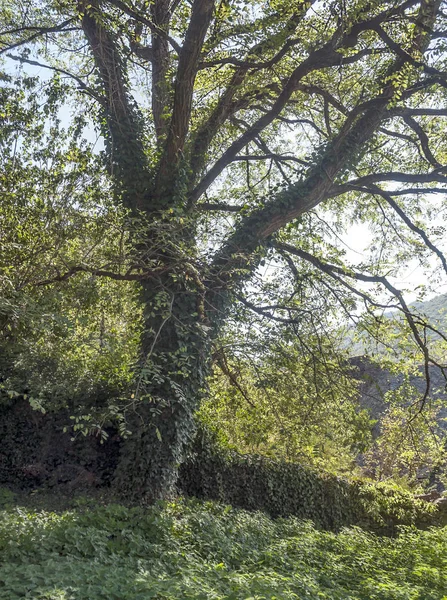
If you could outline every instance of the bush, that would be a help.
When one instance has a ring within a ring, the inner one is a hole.
[[[274,517],[294,516],[314,521],[317,527],[330,530],[337,530],[346,525],[359,525],[367,529],[394,534],[397,526],[403,524],[424,527],[436,519],[436,509],[429,503],[415,500],[411,494],[396,487],[359,481],[351,482],[335,476],[321,473],[298,464],[275,461],[257,456],[243,456],[222,447],[212,434],[203,429],[196,438],[194,446],[186,462],[181,467],[177,485],[183,494],[203,499],[211,499],[249,510],[261,510]],[[24,402],[17,402],[1,410],[0,431],[2,442],[0,457],[0,483],[22,488],[32,488],[64,484],[69,494],[80,488],[83,473],[86,477],[94,476],[96,485],[110,484],[119,454],[119,443],[113,433],[104,444],[100,444],[97,437],[79,437],[72,443],[69,433],[63,433],[63,426],[69,418],[61,412],[55,415],[36,413]]]
[[[391,485],[370,483],[364,480],[350,481],[328,474],[322,474],[307,467],[292,463],[273,461],[264,457],[243,455],[221,447],[213,434],[204,430],[198,435],[190,457],[180,468],[179,486],[184,494],[203,499],[211,499],[245,509],[263,511],[273,517],[295,516],[301,519],[311,519],[318,528],[333,530],[349,525],[359,525],[367,529],[393,534],[398,525],[414,525],[423,527],[435,521],[436,508],[427,502],[415,499],[411,493]]]

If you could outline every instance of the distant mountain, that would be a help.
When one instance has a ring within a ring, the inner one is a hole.
[[[415,313],[426,318],[429,324],[443,333],[447,334],[447,293],[435,297],[426,301],[417,301],[409,304],[409,308]],[[349,350],[351,356],[375,355],[384,353],[384,348],[366,336],[366,334],[359,340],[353,327],[346,332],[346,340],[342,345]],[[384,313],[384,317],[390,319],[403,318],[401,313],[395,309]],[[428,341],[434,341],[440,338],[438,334],[428,331],[427,335]]]
[[[447,294],[443,294],[426,301],[414,302],[409,306],[414,310],[421,314],[425,315],[432,324],[442,331],[447,333]]]
[[[384,397],[387,392],[397,389],[403,382],[403,375],[395,374],[375,363],[372,359],[373,354],[380,357],[382,353],[380,347],[369,341],[354,342],[354,334],[350,337],[351,351],[351,357],[350,362],[353,367],[353,376],[361,381],[359,401],[361,406],[369,409],[373,418],[378,420],[378,427],[380,427],[380,419],[387,407]],[[447,294],[442,294],[427,301],[410,303],[410,308],[420,315],[426,317],[431,324],[442,332],[447,334]],[[431,388],[431,395],[439,399],[445,400],[445,407],[440,414],[441,419],[447,418],[447,400],[446,381],[440,369],[431,364],[429,369]],[[419,374],[411,377],[410,381],[422,395],[425,390],[426,383],[422,365],[419,369]],[[396,310],[385,315],[391,319],[396,317]],[[433,341],[440,337],[433,333],[429,339]],[[447,421],[442,421],[442,426],[447,428]]]

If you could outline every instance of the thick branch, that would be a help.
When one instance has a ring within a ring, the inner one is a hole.
[[[389,196],[415,195],[426,194],[434,194],[438,193],[445,194],[447,193],[447,189],[439,187],[425,187],[423,188],[408,188],[401,190],[396,190],[388,191]]]
[[[390,11],[386,11],[372,19],[361,22],[353,26],[347,35],[342,36],[340,31],[336,31],[329,42],[311,53],[294,71],[282,88],[271,109],[256,121],[251,128],[234,141],[210,169],[192,192],[190,198],[190,203],[196,202],[238,153],[278,117],[289,101],[292,95],[299,87],[303,78],[313,71],[341,64],[338,49],[353,47],[357,42],[357,38],[360,33],[369,29],[373,29],[381,22],[390,16]],[[345,58],[343,62],[349,64],[357,61],[370,53],[370,49],[364,49],[352,56]],[[413,0],[410,0],[400,7],[398,11],[402,11],[404,6],[414,4]]]
[[[405,115],[403,118],[406,124],[415,132],[419,139],[421,146],[423,152],[427,160],[433,167],[438,168],[442,166],[436,159],[432,153],[429,144],[429,140],[427,135],[421,126],[413,117],[409,115]]]
[[[288,102],[293,92],[297,90],[303,78],[312,71],[340,64],[340,58],[339,49],[352,47],[356,45],[359,34],[370,29],[374,29],[384,21],[394,15],[401,14],[408,8],[415,4],[415,0],[408,0],[401,5],[391,10],[387,10],[372,18],[358,23],[352,26],[348,34],[341,36],[341,30],[337,30],[329,41],[319,49],[312,52],[294,71],[282,88],[271,109],[253,124],[252,128],[246,132],[231,144],[221,157],[210,169],[190,195],[189,204],[195,203],[238,153],[250,142],[255,138],[271,123],[278,117]],[[371,49],[362,49],[355,55],[343,59],[344,64],[350,64],[371,53]]]
[[[194,0],[192,7],[192,12],[184,43],[180,53],[174,92],[174,98],[171,121],[165,151],[160,162],[158,177],[158,183],[164,189],[167,178],[172,177],[172,170],[176,168],[183,151],[190,123],[191,110],[195,79],[197,74],[200,55],[211,20],[214,7],[214,0]]]
[[[139,12],[133,9],[120,0],[107,0],[108,3],[113,5],[120,9],[126,14],[130,16],[136,21],[142,24],[147,26],[150,30],[152,32],[158,36],[163,38],[168,41],[170,46],[179,54],[181,49],[177,41],[173,38],[165,31],[155,23],[149,19],[145,17]]]
[[[409,116],[442,116],[447,117],[447,108],[441,108],[421,107],[417,108],[405,107],[396,107],[389,110],[388,112],[390,116],[395,116],[395,115],[404,117]]]
[[[397,91],[396,84],[389,80],[389,75],[400,71],[406,63],[399,57],[382,79],[376,82],[379,89],[383,88],[380,96],[363,104],[364,112],[352,119],[350,114],[337,136],[327,146],[319,162],[309,169],[302,180],[280,193],[242,220],[220,251],[216,254],[213,267],[216,284],[220,285],[245,278],[252,271],[257,249],[266,245],[268,238],[287,224],[332,195],[334,180],[341,170],[351,163],[376,131],[387,114],[387,110]],[[316,55],[330,63],[334,46],[326,44],[323,49],[318,51],[307,60],[314,61]],[[363,28],[373,27],[376,21],[358,24],[356,31],[360,32]],[[295,73],[299,78],[302,69],[307,70],[309,65],[304,66],[306,61],[300,65]],[[415,31],[415,39],[419,38],[418,31]],[[420,47],[420,52],[424,51],[426,47]],[[375,175],[370,176],[374,181]]]
[[[112,37],[103,24],[103,19],[96,1],[92,1],[87,7],[81,4],[79,8],[82,15],[82,27],[91,49],[100,78],[104,94],[105,114],[108,126],[108,136],[110,145],[113,174],[116,180],[126,206],[134,211],[144,208],[144,196],[147,183],[146,178],[147,166],[142,137],[142,128],[140,115],[130,99],[127,90],[127,84],[120,56],[116,48]]]
[[[298,86],[298,90],[308,94],[316,94],[321,96],[325,102],[332,105],[338,111],[346,116],[348,113],[348,109],[340,102],[328,91],[316,85],[307,85],[303,84]]]
[[[248,67],[241,66],[237,69],[235,69],[228,85],[208,119],[204,122],[195,134],[190,163],[191,172],[196,175],[204,168],[206,153],[220,126],[236,111],[249,104],[251,97],[248,97],[237,102],[233,102],[234,99],[246,77]],[[282,40],[292,34],[307,11],[307,7],[303,4],[303,10],[293,15],[280,32],[270,38],[263,40],[252,47],[247,54],[252,57],[258,57],[262,56],[266,49],[277,44],[279,40]],[[288,49],[285,44],[276,56],[275,62],[277,62]],[[194,185],[195,181],[191,179],[190,186]]]
[[[296,68],[274,103],[271,109],[267,112],[254,123],[250,129],[245,132],[236,140],[229,147],[209,170],[193,191],[190,197],[190,202],[195,203],[226,167],[231,163],[234,158],[246,145],[252,141],[269,125],[276,119],[287,104],[291,96],[296,89],[300,81],[313,70],[331,66],[339,63],[340,59],[338,54],[334,48],[332,43],[328,43],[322,48],[314,52]]]
[[[170,102],[170,83],[168,80],[169,60],[169,44],[166,35],[170,17],[169,12],[169,0],[157,0],[151,4],[151,12],[153,21],[156,27],[152,32],[152,40],[151,55],[152,69],[151,92],[152,110],[158,145],[161,146],[166,140]]]
[[[285,191],[279,194],[242,221],[239,227],[229,240],[218,261],[228,261],[233,254],[242,252],[250,254],[270,236],[295,218],[314,207],[331,195],[334,179],[337,174],[349,160],[353,158],[369,139],[380,123],[384,111],[391,96],[392,91],[388,90],[388,96],[377,100],[377,108],[368,110],[348,131],[342,131],[328,146],[320,162],[308,170],[304,180],[292,185]]]
[[[395,172],[394,171],[372,174],[360,177],[354,180],[349,181],[346,185],[347,187],[368,185],[372,183],[376,183],[388,181],[406,183],[428,183],[432,182],[447,183],[447,167],[443,167],[426,174]],[[340,193],[345,186],[339,186]]]

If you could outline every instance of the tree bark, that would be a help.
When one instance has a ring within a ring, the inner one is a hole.
[[[127,418],[132,434],[123,444],[115,481],[119,493],[127,498],[150,503],[170,496],[174,490],[179,467],[184,457],[184,453],[195,432],[194,413],[198,405],[209,366],[209,346],[211,329],[205,325],[201,308],[202,300],[200,291],[189,289],[184,281],[173,281],[171,277],[167,276],[156,285],[151,281],[143,283],[141,293],[146,310],[142,340],[142,355],[137,377],[136,390]]]

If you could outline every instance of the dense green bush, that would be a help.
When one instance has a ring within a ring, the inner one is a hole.
[[[403,528],[397,538],[379,537],[355,528],[337,534],[315,530],[311,524],[294,518],[273,520],[262,514],[235,510],[223,505],[193,501],[178,501],[146,510],[116,505],[89,507],[60,514],[28,511],[18,508],[0,512],[0,600],[7,600],[209,600],[284,600],[288,599],[355,600],[446,600],[447,529],[425,531]]]
[[[72,423],[69,411],[60,410],[54,413],[43,413],[33,410],[24,398],[0,403],[0,486],[4,484],[21,489],[35,489],[41,486],[52,486],[64,483],[74,488],[79,486],[81,475],[88,475],[96,483],[109,484],[116,466],[119,447],[112,435],[103,442],[97,435],[83,435],[78,432],[74,440],[72,431],[63,430]]]
[[[365,528],[393,534],[397,525],[410,525],[425,526],[436,520],[436,509],[429,503],[415,499],[411,493],[391,485],[370,483],[364,480],[350,481],[328,474],[324,474],[298,464],[270,460],[259,456],[245,456],[221,447],[213,435],[203,430],[196,440],[195,446],[187,462],[181,466],[179,484],[183,493],[199,498],[216,500],[245,509],[263,511],[274,517],[296,516],[302,519],[311,519],[319,528],[335,530],[347,525],[359,525]]]
[[[244,319],[231,321],[215,358],[213,372],[208,382],[209,389],[196,416],[199,422],[216,431],[236,450],[244,454],[263,455],[275,460],[285,460],[307,465],[336,474],[352,473],[356,466],[355,460],[359,453],[364,453],[371,445],[371,431],[374,424],[368,411],[358,406],[359,382],[353,376],[353,370],[347,354],[342,352],[330,337],[316,335],[309,331],[302,337],[284,327],[270,327],[267,335],[264,329],[265,325],[246,327],[250,318],[247,314]]]

